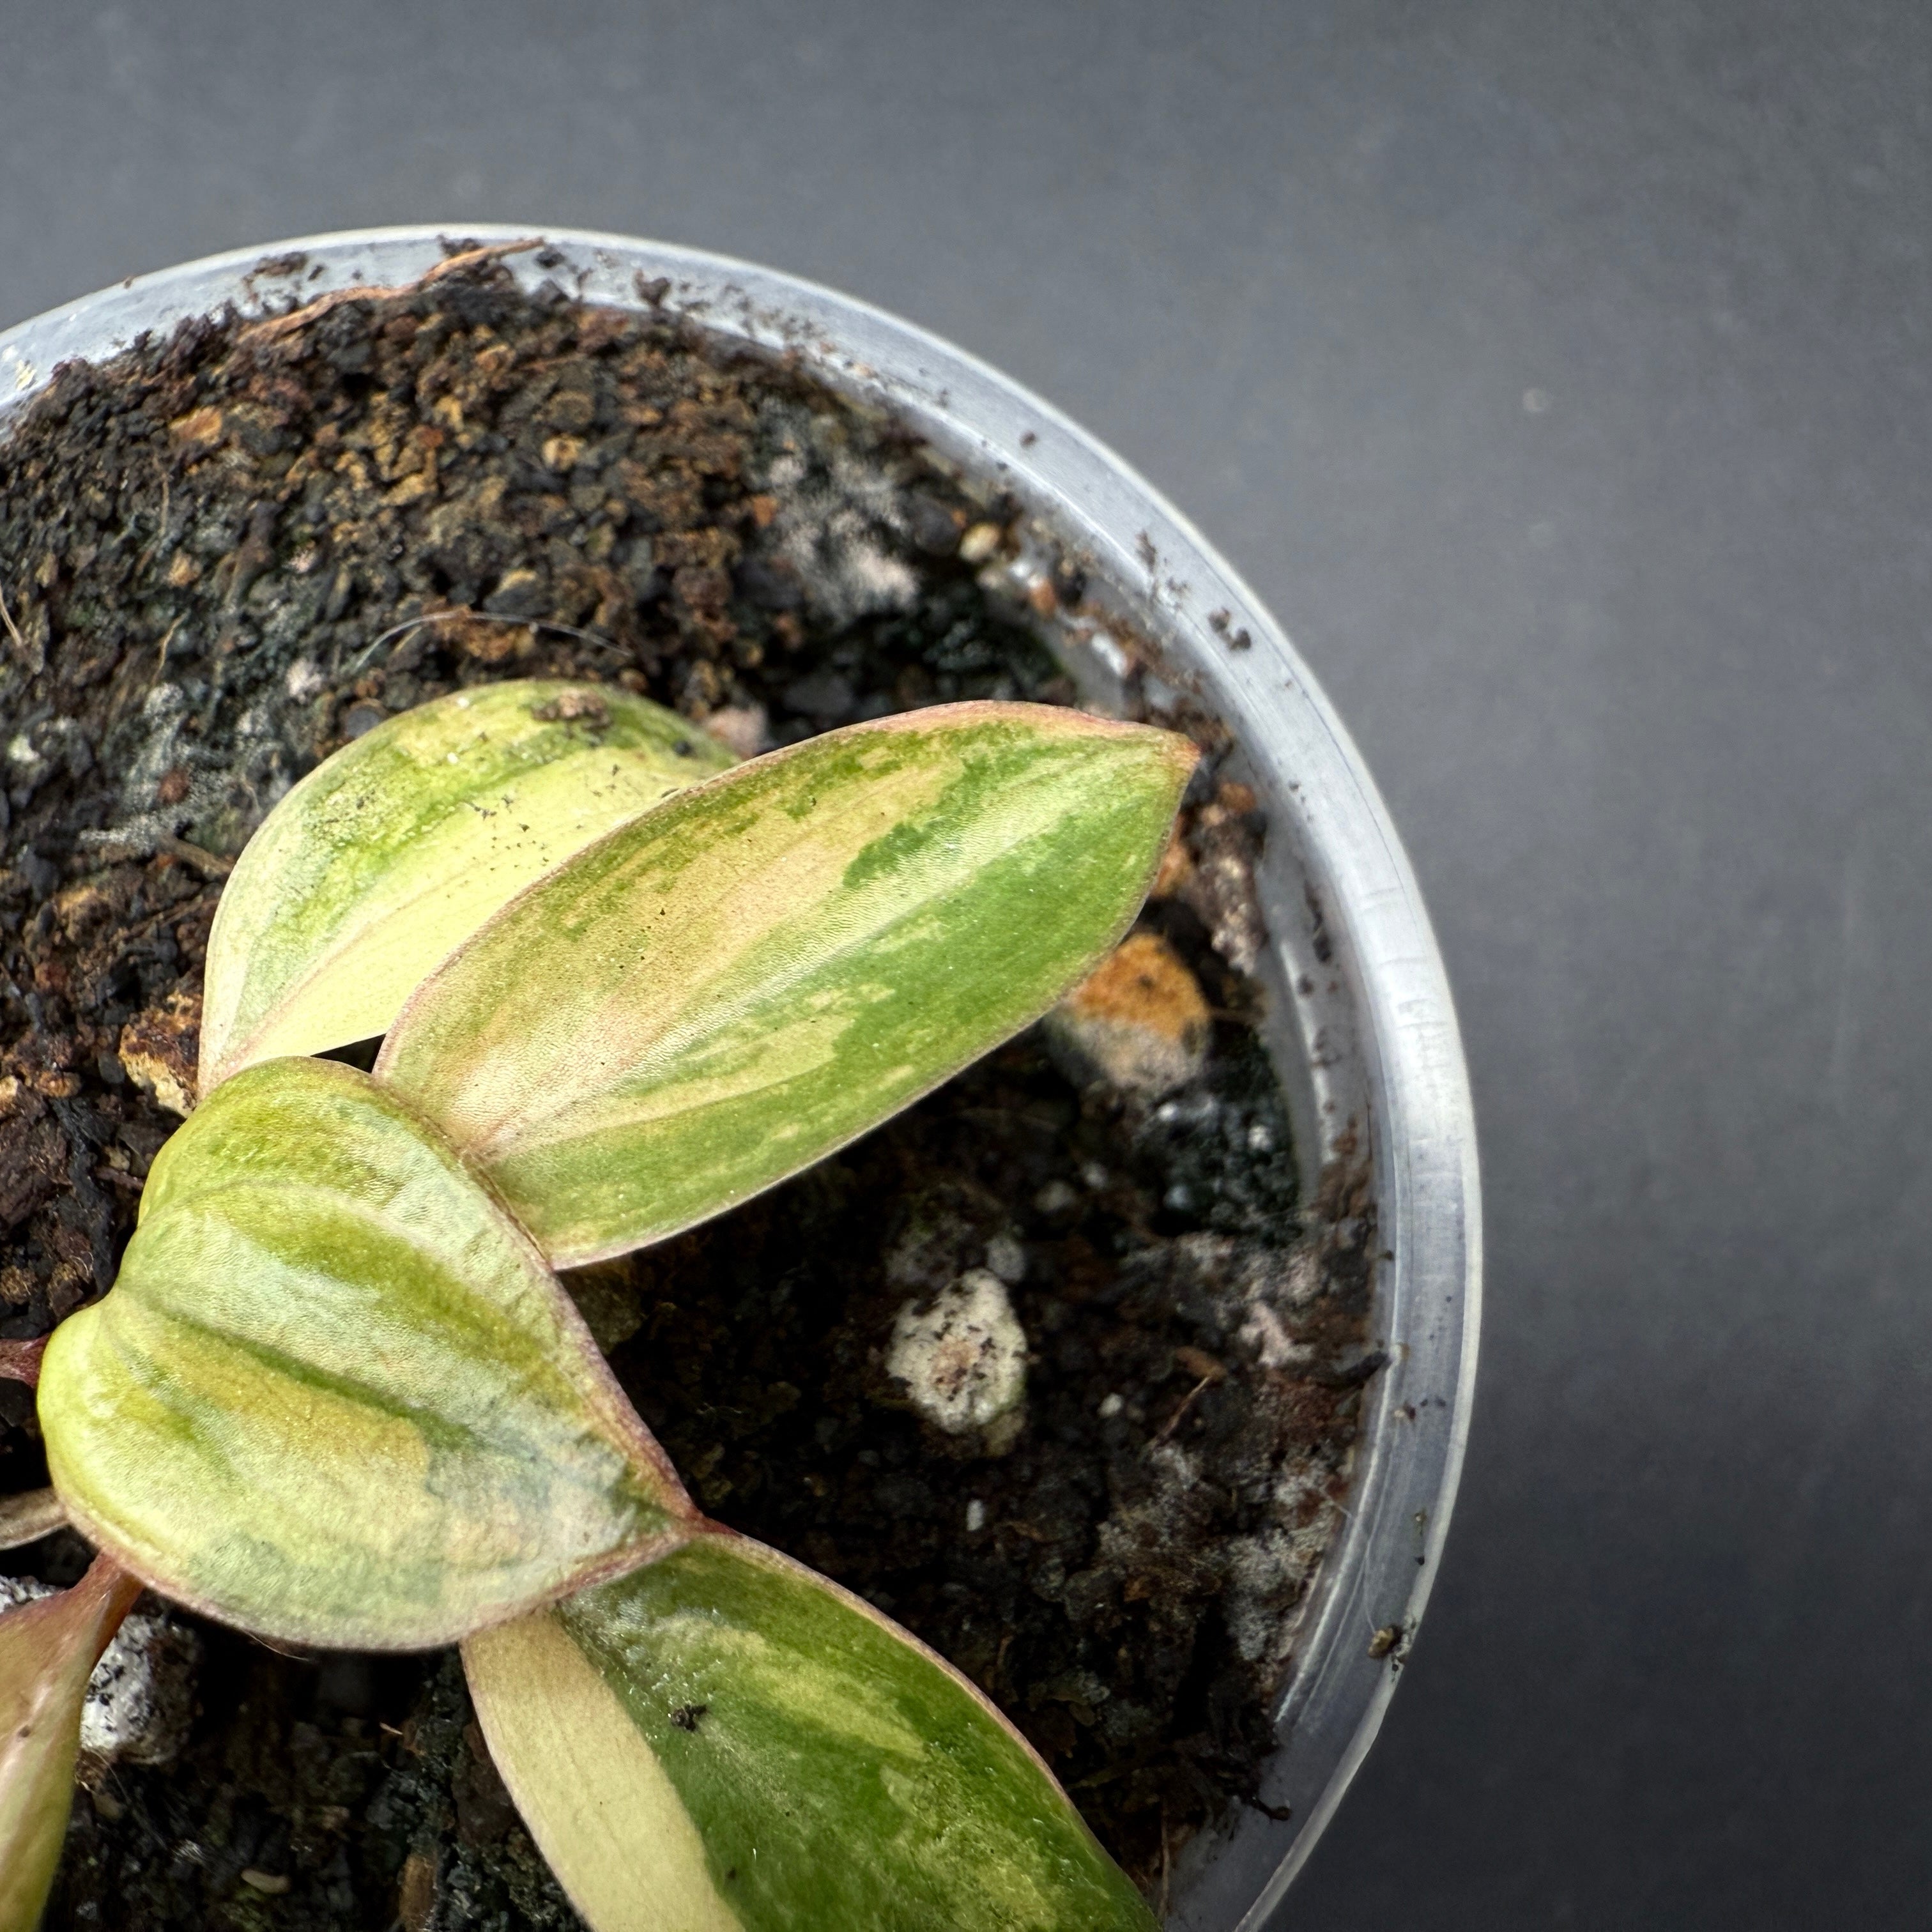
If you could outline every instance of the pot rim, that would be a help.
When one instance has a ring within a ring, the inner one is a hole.
[[[1262,1790],[1285,1820],[1251,1809],[1195,1838],[1178,1863],[1170,1926],[1196,1932],[1262,1932],[1368,1752],[1430,1596],[1461,1469],[1474,1385],[1480,1298],[1480,1210],[1476,1138],[1468,1077],[1446,975],[1414,878],[1379,794],[1347,730],[1266,608],[1188,520],[1124,461],[1049,404],[969,353],[874,306],[791,275],[698,249],[576,230],[467,224],[351,230],[232,250],[127,280],[0,332],[0,424],[69,359],[103,360],[149,332],[224,306],[262,312],[346,286],[406,283],[443,259],[452,233],[483,245],[530,244],[503,259],[526,286],[554,278],[586,301],[680,311],[708,330],[798,356],[830,387],[909,422],[940,455],[1019,500],[1044,542],[1073,550],[1165,654],[1156,674],[1194,691],[1232,728],[1269,817],[1261,883],[1276,1007],[1274,1057],[1290,1092],[1306,1179],[1326,1160],[1359,1159],[1366,1138],[1378,1219],[1372,1332],[1390,1360],[1367,1383],[1344,1524],[1296,1614],[1293,1667],[1274,1716],[1278,1741]],[[1129,662],[1104,628],[1087,622],[1061,640],[1100,686]]]

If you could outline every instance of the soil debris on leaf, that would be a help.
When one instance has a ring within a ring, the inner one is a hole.
[[[0,1339],[36,1338],[111,1282],[150,1162],[193,1099],[194,1034],[208,928],[229,864],[277,799],[337,746],[417,702],[490,679],[536,675],[614,685],[680,707],[749,754],[855,720],[958,698],[1072,699],[1026,604],[981,583],[1019,506],[974,495],[900,432],[824,392],[792,364],[711,341],[670,313],[602,310],[518,286],[486,256],[409,290],[334,297],[266,326],[196,319],[100,368],[70,364],[0,430]],[[1208,754],[1114,993],[1099,1008],[1125,1054],[1079,1060],[1036,1029],[835,1159],[712,1225],[572,1280],[623,1381],[707,1510],[866,1594],[982,1683],[1044,1753],[1109,1849],[1154,1892],[1180,1842],[1254,1795],[1298,1606],[1337,1523],[1362,1394],[1373,1216],[1360,1174],[1339,1168],[1299,1204],[1284,1105],[1259,1042],[1255,799],[1220,771],[1227,736],[1210,719],[1161,716],[1196,730]],[[200,1635],[199,1715],[170,1768],[117,1764],[77,1810],[50,1928],[362,1927],[547,1928],[575,1924],[487,1760],[454,1658],[290,1659],[188,1618]],[[1005,1292],[1028,1348],[1017,1436],[997,1446],[922,1418],[890,1370],[896,1318],[979,1271]],[[29,1388],[0,1380],[0,1493],[45,1482]],[[10,1555],[13,1574],[72,1582],[85,1547],[65,1531]],[[1055,605],[1077,602],[1083,579],[1070,564],[1052,577]]]

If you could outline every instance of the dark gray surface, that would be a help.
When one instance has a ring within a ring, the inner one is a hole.
[[[947,334],[1049,395],[1151,475],[1252,578],[1340,705],[1389,797],[1431,902],[1460,1001],[1484,1132],[1491,1270],[1478,1422],[1448,1564],[1381,1744],[1293,1898],[1300,1928],[1921,1926],[1932,1889],[1932,1693],[1922,1653],[1932,1598],[1928,957],[1932,945],[1932,10],[1921,0],[1573,8],[1528,0],[1303,5],[646,6],[204,0],[73,10],[0,4],[0,324],[139,269],[302,231],[406,220],[553,221],[653,235],[757,257],[865,296]]]

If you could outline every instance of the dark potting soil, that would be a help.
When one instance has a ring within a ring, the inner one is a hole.
[[[894,710],[962,697],[1072,698],[1032,617],[1084,594],[1072,565],[1035,576],[1024,603],[999,580],[1018,506],[973,494],[911,441],[773,359],[722,346],[668,313],[620,314],[518,288],[485,250],[406,290],[332,297],[271,321],[197,320],[103,366],[64,368],[0,442],[0,1339],[34,1337],[110,1285],[149,1162],[191,1094],[200,970],[226,867],[275,798],[331,749],[393,712],[461,685],[540,674],[618,683],[710,722],[746,751]],[[1226,733],[1186,716],[1206,754],[1143,927],[1167,938],[1214,1016],[1204,1066],[1166,1093],[1108,1086],[1028,1033],[856,1147],[732,1214],[653,1250],[568,1278],[621,1378],[706,1509],[858,1589],[966,1670],[1034,1740],[1112,1852],[1157,1900],[1178,1846],[1256,1790],[1297,1605],[1337,1523],[1363,1382],[1371,1214],[1360,1174],[1337,1170],[1298,1204],[1285,1110],[1257,1036],[1253,798],[1222,774]],[[519,1928],[574,1924],[484,1754],[454,1656],[294,1658],[184,1617],[200,1657],[186,1732],[94,1770],[76,1814],[50,1927]],[[922,1424],[883,1364],[897,1310],[982,1266],[1004,1280],[1030,1344],[1025,1430],[1004,1456]],[[0,1382],[0,1496],[45,1481],[28,1390]],[[87,1552],[70,1532],[0,1557],[0,1572],[71,1582]]]

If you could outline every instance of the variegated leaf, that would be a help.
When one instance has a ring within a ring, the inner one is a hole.
[[[465,1643],[466,1667],[491,1753],[546,1858],[595,1932],[892,1932],[930,1926],[958,1932],[1151,1932],[1156,1922],[1137,1892],[1105,1854],[1039,1759],[973,1685],[864,1603],[789,1560],[743,1538],[712,1531],[652,1565]]]
[[[254,1060],[322,1051],[383,1033],[411,989],[449,952],[525,885],[614,826],[733,762],[726,748],[676,715],[619,690],[526,680],[460,691],[388,719],[328,758],[281,800],[248,843],[225,889],[208,944],[200,1049],[201,1093]]]
[[[872,1128],[1041,1014],[1116,941],[1142,902],[1196,752],[1175,735],[1035,705],[975,704],[938,708],[848,728],[737,767],[608,835],[521,895],[436,970],[392,1026],[376,1070],[442,1128],[560,1265],[617,1254],[728,1208]]]
[[[436,1133],[368,1076],[333,1062],[284,1059],[250,1069],[216,1090],[155,1160],[141,1221],[112,1293],[57,1328],[43,1362],[38,1400],[52,1481],[76,1526],[166,1595],[260,1634],[299,1644],[380,1649],[444,1643],[625,1567],[686,1534],[691,1505],[539,1254]]]
[[[84,1700],[93,1667],[141,1591],[141,1583],[105,1557],[98,1558],[75,1588],[6,1611],[0,1618],[0,1932],[33,1932],[45,1903],[62,1852],[72,1799]]]

